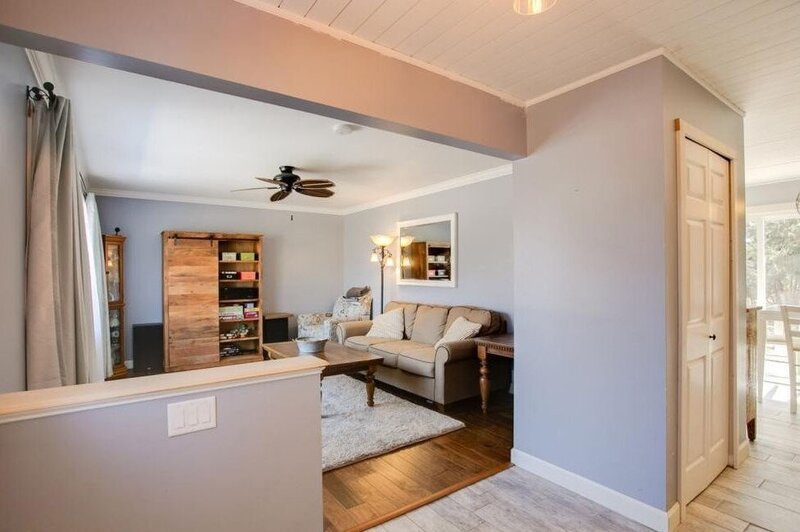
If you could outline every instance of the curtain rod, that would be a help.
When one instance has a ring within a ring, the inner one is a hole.
[[[35,86],[26,86],[26,93],[28,98],[37,101],[44,99],[47,103],[48,107],[52,107],[54,104],[56,99],[56,95],[54,92],[54,85],[50,82],[45,82],[43,85],[43,89]]]

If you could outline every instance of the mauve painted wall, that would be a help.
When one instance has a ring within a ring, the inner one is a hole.
[[[373,288],[375,313],[379,311],[380,283],[380,271],[377,265],[369,261],[372,244],[369,235],[377,233],[397,235],[397,221],[429,217],[456,212],[458,216],[457,284],[455,288],[397,285],[394,269],[387,268],[385,302],[395,299],[407,301],[446,304],[463,304],[487,308],[505,313],[510,328],[514,302],[514,263],[512,239],[512,178],[508,176],[482,182],[348,215],[344,219],[343,287],[368,284]],[[392,248],[393,255],[399,256],[396,242]]]
[[[131,324],[162,322],[162,255],[161,232],[165,230],[184,230],[256,233],[264,234],[263,266],[265,307],[267,311],[304,312],[330,311],[336,298],[341,294],[342,264],[342,218],[338,216],[271,210],[105,197],[97,197],[103,233],[113,234],[114,227],[119,227],[126,237],[125,266],[127,357],[131,357]]]
[[[8,42],[57,54],[180,81],[202,82],[209,89],[243,92],[281,104],[356,122],[512,157],[525,155],[525,109],[480,90],[363,47],[344,41],[232,0],[204,0],[199,10],[196,0],[70,0],[4,0],[0,5],[0,36]]]
[[[319,378],[317,374],[172,397],[149,399],[140,402],[0,424],[0,530],[7,531],[98,532],[179,531],[195,532],[238,531],[322,531],[322,495]],[[217,406],[217,428],[169,438],[167,434],[167,404],[215,395]],[[291,408],[277,408],[278,404],[291,404]]]
[[[661,63],[655,59],[528,108],[529,158],[514,163],[513,192],[515,276],[514,318],[517,356],[515,360],[515,449],[592,480],[656,508],[665,509],[666,491],[666,337],[664,221],[664,151],[662,123]]]
[[[36,84],[24,52],[21,48],[0,44],[0,177],[4,191],[0,198],[0,210],[3,214],[4,230],[0,232],[0,247],[3,251],[3,259],[0,263],[0,312],[4,318],[0,322],[0,336],[3,340],[0,344],[0,393],[23,390],[25,386],[25,344],[24,311],[25,275],[25,158],[26,146],[25,86]]]

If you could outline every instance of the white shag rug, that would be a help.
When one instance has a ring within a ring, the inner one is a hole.
[[[462,422],[392,395],[375,387],[374,408],[366,405],[366,383],[350,377],[342,375],[324,378],[322,382],[322,460],[323,472],[371,457],[386,453],[392,450],[441,435],[465,427]]]

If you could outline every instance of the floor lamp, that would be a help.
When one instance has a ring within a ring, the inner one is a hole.
[[[379,263],[381,279],[380,281],[381,289],[379,314],[383,312],[384,298],[384,286],[385,268],[394,266],[394,260],[391,253],[387,248],[394,242],[395,238],[387,235],[376,234],[370,236],[373,244],[377,247],[373,248],[370,260],[373,262]]]

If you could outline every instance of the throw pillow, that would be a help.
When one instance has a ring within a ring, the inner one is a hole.
[[[458,317],[451,325],[440,340],[436,342],[434,347],[437,348],[443,343],[471,338],[477,335],[482,325],[469,321],[462,317]]]
[[[372,325],[366,336],[371,337],[384,338],[402,340],[403,336],[404,328],[403,309],[396,309],[377,316],[373,321]]]
[[[359,298],[367,294],[371,290],[367,285],[363,287],[353,287],[349,289],[346,293],[344,297],[350,299]]]

